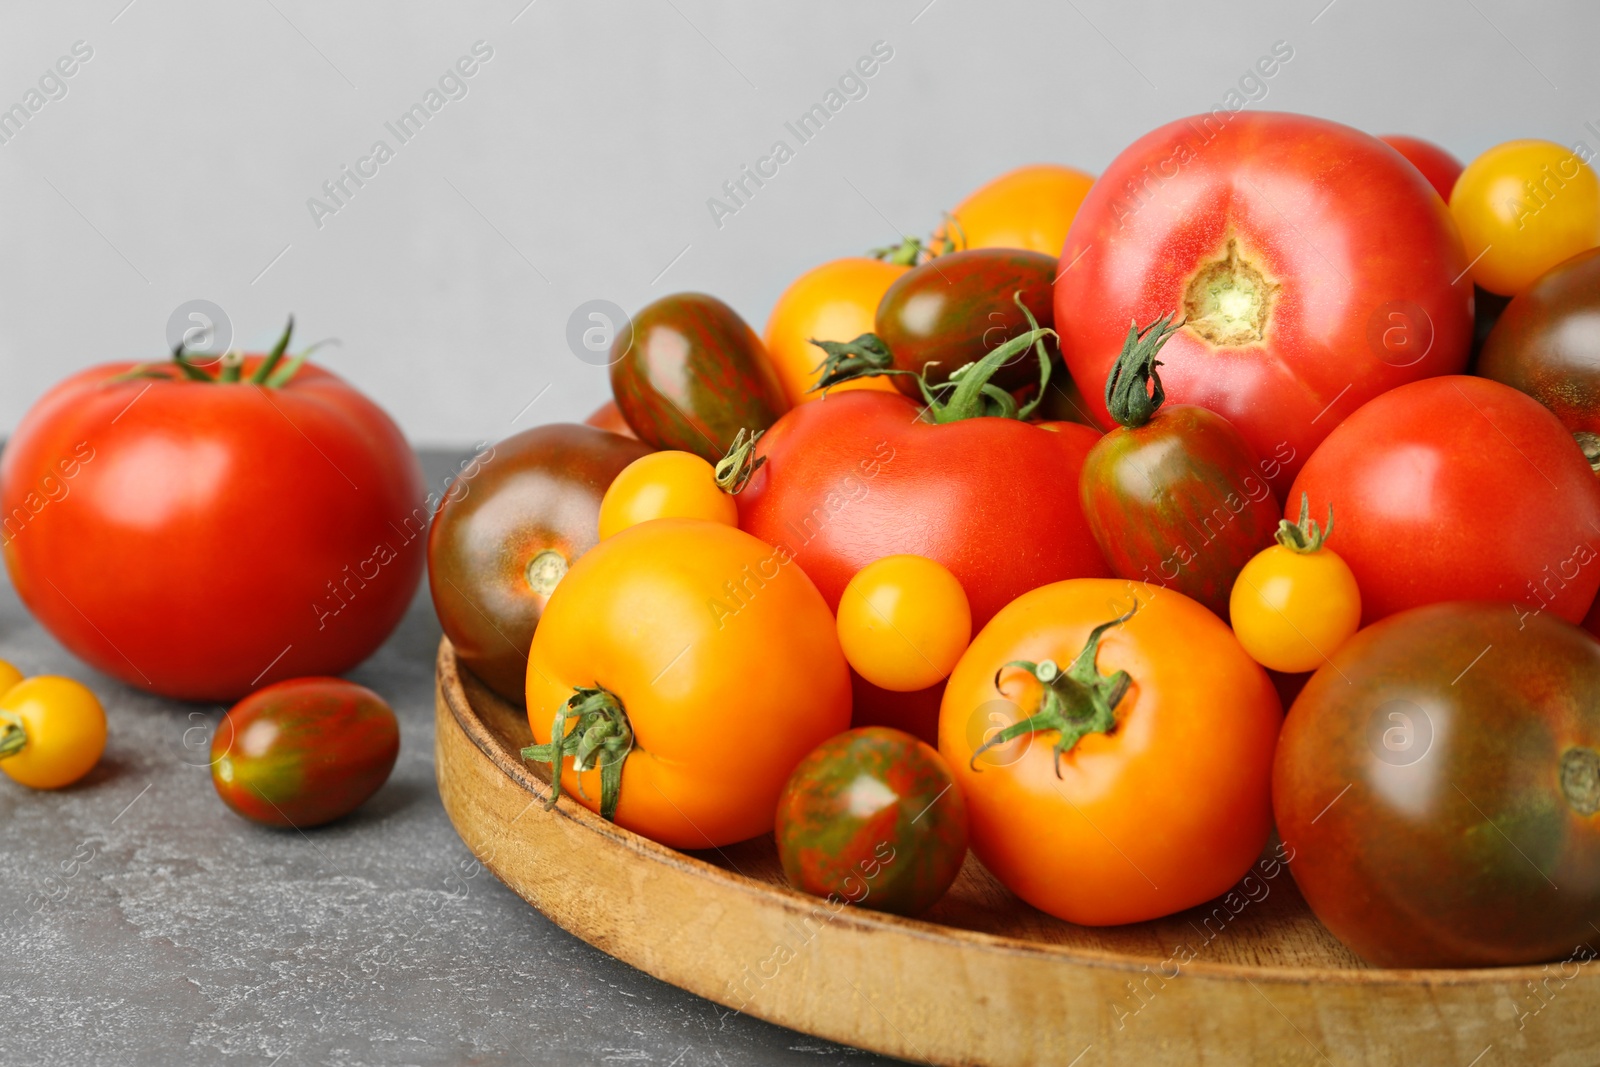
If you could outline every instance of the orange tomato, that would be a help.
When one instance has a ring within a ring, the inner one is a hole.
[[[820,378],[820,365],[825,355],[811,340],[848,341],[874,330],[876,308],[890,285],[910,268],[866,257],[846,257],[820,265],[797,278],[778,299],[767,322],[764,337],[766,349],[792,405],[821,398],[822,393],[809,391]],[[895,391],[888,377],[871,377],[842,384],[829,391],[860,389]]]
[[[987,867],[1019,897],[1054,916],[1086,926],[1149,920],[1194,906],[1227,891],[1256,861],[1271,829],[1270,776],[1282,705],[1266,673],[1244,652],[1225,623],[1198,602],[1171,590],[1111,579],[1076,579],[1033,589],[1002,609],[976,637],[949,679],[940,715],[939,744],[968,801],[973,849]],[[1022,725],[1054,701],[1068,709],[1093,707],[1100,720],[1073,743],[1057,729]],[[1137,612],[1104,630],[1095,653],[1090,631],[1127,614],[1137,598]]]
[[[697,518],[737,526],[738,514],[734,497],[720,486],[715,469],[708,461],[692,453],[664,449],[639,458],[620,471],[605,492],[599,508],[598,529],[600,539],[605,540],[621,530],[645,521],[660,518]]]
[[[950,236],[957,248],[1001,247],[1027,249],[1053,256],[1061,256],[1067,231],[1095,178],[1078,169],[1052,164],[1035,164],[1012,170],[974,191],[951,212],[957,224]],[[947,227],[941,226],[934,236],[934,247],[941,245]]]
[[[606,815],[606,776],[620,768],[612,816],[618,825],[675,848],[709,848],[744,840],[772,829],[780,792],[794,767],[818,744],[850,726],[851,697],[849,674],[827,603],[790,556],[733,527],[698,519],[655,519],[626,529],[583,554],[552,594],[531,643],[526,691],[529,722],[536,742],[549,745],[560,713],[568,707],[559,791]],[[583,757],[587,769],[574,770],[580,737],[597,745]],[[548,762],[554,753],[529,750],[523,755]]]

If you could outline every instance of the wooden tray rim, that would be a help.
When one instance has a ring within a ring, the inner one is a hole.
[[[1184,965],[1185,973],[1225,980],[1256,980],[1265,982],[1405,986],[1457,986],[1532,981],[1545,977],[1544,965],[1477,968],[1386,969],[1382,968],[1340,969],[1297,965],[1276,966],[1193,960]],[[830,920],[861,931],[890,930],[937,942],[956,941],[998,952],[1056,958],[1065,964],[1135,972],[1148,965],[1151,957],[1138,957],[1112,951],[1066,946],[980,932],[863,909],[845,907]],[[712,879],[740,892],[787,908],[815,908],[821,899],[791,888],[750,878],[666,846],[604,820],[566,795],[547,814],[557,815],[649,861]],[[437,683],[459,728],[498,769],[542,804],[548,798],[549,786],[520,760],[511,760],[469,705],[450,638],[442,637],[437,658]]]

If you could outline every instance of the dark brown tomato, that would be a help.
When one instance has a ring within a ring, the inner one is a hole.
[[[1592,465],[1600,464],[1600,247],[1582,253],[1557,265],[1509,302],[1486,340],[1476,372],[1522,391],[1549,408],[1578,439]]]
[[[1277,750],[1273,780],[1274,810],[1296,882],[1312,910],[1339,939],[1371,964],[1389,967],[1491,966],[1559,959],[1596,936],[1590,924],[1600,907],[1600,643],[1549,612],[1522,617],[1508,604],[1453,602],[1411,609],[1360,631],[1314,674],[1289,712]]]
[[[966,856],[968,824],[964,798],[942,758],[932,747],[901,731],[871,726],[842,733],[821,744],[797,766],[780,797],[774,833],[786,875],[797,888],[814,895],[835,897],[866,908],[913,916],[932,906],[951,885]]]
[[[1080,482],[1084,512],[1101,550],[1116,576],[1175,589],[1197,600],[1226,620],[1233,581],[1250,558],[1271,543],[1282,513],[1248,443],[1226,418],[1198,405],[1162,407],[1144,426],[1115,428],[1098,441],[1085,460]]]
[[[642,441],[656,448],[689,451],[714,463],[721,459],[739,430],[765,431],[789,407],[785,392],[758,336],[731,307],[711,296],[694,292],[664,296],[632,316],[631,330],[620,331],[614,342],[610,375],[614,397],[623,417]]]
[[[234,706],[219,723],[212,744],[213,785],[225,803],[242,817],[270,826],[305,828],[329,822],[351,812],[384,785],[399,752],[399,727],[394,713],[383,699],[367,688],[338,678],[302,678],[280,682],[253,693]]]
[[[897,369],[926,374],[930,383],[946,382],[953,371],[976,361],[1006,341],[1031,329],[1013,297],[1018,292],[1040,326],[1053,326],[1053,282],[1057,266],[1055,257],[1019,249],[981,248],[937,257],[899,277],[883,296],[875,316],[875,332],[888,348]],[[994,375],[993,383],[1009,391],[1038,382],[1039,363],[1030,347]],[[910,377],[898,374],[892,380],[907,396],[921,397],[920,389]],[[1046,350],[1055,352],[1050,340]]]
[[[498,443],[450,486],[434,517],[428,539],[429,584],[436,612],[461,661],[503,698],[519,706],[524,699],[528,649],[549,596],[574,561],[598,541],[598,504],[620,469],[652,450],[640,442],[587,426],[556,424],[530,429]]]

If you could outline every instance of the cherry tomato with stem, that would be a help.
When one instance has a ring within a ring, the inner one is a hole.
[[[657,451],[637,459],[616,475],[601,501],[599,513],[599,534],[601,541],[637,523],[662,518],[701,519],[735,527],[739,521],[735,498],[759,462],[751,455],[760,434],[748,435],[742,429],[736,436],[727,455],[715,465],[693,453],[673,450]]]
[[[13,684],[0,697],[0,769],[17,782],[38,789],[57,789],[78,781],[94,767],[103,752],[107,734],[105,714],[95,694],[76,680],[55,676],[37,676]]]
[[[907,263],[864,256],[851,256],[827,262],[801,275],[781,294],[767,321],[763,335],[767,352],[791,406],[819,399],[824,395],[816,389],[821,377],[825,353],[815,345],[815,341],[847,342],[874,329],[874,316],[879,303],[891,285],[911,268]],[[839,384],[835,390],[894,390],[895,386],[888,378],[872,377]]]
[[[1333,510],[1330,504],[1326,525],[1320,528],[1309,516],[1309,496],[1302,494],[1299,523],[1281,519],[1275,544],[1253,557],[1240,572],[1231,593],[1230,616],[1235,635],[1248,653],[1263,666],[1278,672],[1299,673],[1316,669],[1358,629],[1361,616],[1360,590],[1347,563],[1324,544],[1333,531]]]

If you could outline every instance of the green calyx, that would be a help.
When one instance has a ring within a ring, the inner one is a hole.
[[[936,239],[925,242],[918,237],[904,236],[899,244],[868,250],[868,256],[895,265],[914,267],[927,260],[957,250],[957,246],[948,235],[948,224],[944,235],[936,235]]]
[[[634,736],[623,705],[616,695],[597,685],[593,688],[575,687],[572,697],[557,711],[553,721],[551,743],[526,747],[520,752],[524,760],[551,764],[551,791],[545,809],[553,808],[561,795],[561,780],[566,757],[573,756],[573,770],[580,773],[599,768],[601,775],[600,815],[613,822],[620,793],[623,765],[634,748]],[[567,726],[569,719],[577,720],[569,734]],[[579,793],[584,796],[582,783],[579,779]]]
[[[1156,370],[1161,364],[1155,357],[1171,335],[1183,326],[1185,322],[1172,323],[1177,313],[1169,313],[1141,329],[1131,322],[1123,347],[1108,376],[1105,389],[1105,402],[1109,415],[1120,425],[1130,428],[1142,426],[1151,419],[1165,399],[1164,389]]]
[[[1093,628],[1084,648],[1064,672],[1054,661],[1012,661],[1000,669],[1016,668],[1026,671],[1040,683],[1042,690],[1037,712],[1002,730],[973,753],[970,765],[976,773],[976,758],[987,750],[1006,744],[1018,737],[1038,732],[1055,731],[1059,736],[1054,746],[1056,776],[1061,777],[1060,758],[1088,733],[1108,733],[1115,725],[1114,710],[1131,684],[1131,676],[1124,670],[1109,676],[1100,675],[1095,661],[1101,639],[1106,632],[1132,618],[1140,607],[1136,599],[1133,606],[1127,613]],[[994,682],[998,691],[999,671]]]
[[[880,337],[866,333],[847,343],[812,340],[828,355],[817,369],[825,371],[814,391],[859,378],[892,375],[909,375],[917,381],[926,405],[923,421],[942,424],[980,417],[995,417],[1024,420],[1032,414],[1046,393],[1051,375],[1051,362],[1043,339],[1057,336],[1052,329],[1040,327],[1018,292],[1013,297],[1029,323],[1030,329],[993,349],[981,359],[955,370],[944,383],[930,384],[926,375],[895,368],[892,355]],[[1011,394],[992,383],[993,375],[1030,347],[1035,349],[1040,365],[1039,391],[1028,403],[1019,406]]]
[[[736,495],[745,488],[754,472],[766,462],[766,456],[756,457],[753,450],[765,431],[751,432],[741,427],[724,457],[714,466],[715,483],[727,494]]]
[[[238,350],[230,349],[217,359],[217,372],[214,376],[208,368],[193,361],[188,354],[185,342],[180,341],[173,351],[171,364],[140,364],[118,379],[149,378],[172,380],[171,368],[175,367],[184,379],[210,384],[234,384],[244,382],[269,388],[282,388],[294,378],[311,354],[324,345],[337,342],[331,339],[314,344],[298,353],[286,356],[294,325],[292,314],[282,334],[272,349],[246,380],[242,376],[244,357]]]
[[[1310,519],[1308,493],[1303,492],[1298,524],[1285,519],[1281,520],[1275,533],[1277,543],[1299,554],[1310,554],[1319,551],[1331,535],[1334,523],[1333,506],[1329,504],[1326,524],[1320,528],[1316,522]]]
[[[27,733],[20,719],[13,715],[0,713],[0,724],[4,725],[0,732],[0,759],[8,758],[17,754],[26,747],[28,740]]]

